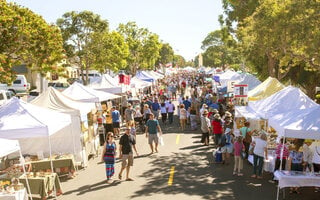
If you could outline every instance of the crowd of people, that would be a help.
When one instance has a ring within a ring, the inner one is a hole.
[[[140,126],[139,131],[146,134],[150,147],[151,153],[158,152],[159,137],[162,133],[159,121],[161,119],[162,125],[178,123],[181,131],[195,132],[200,129],[202,133],[201,142],[208,147],[212,140],[212,145],[222,156],[220,163],[227,165],[231,163],[231,157],[234,157],[233,175],[243,176],[243,163],[252,153],[253,159],[252,178],[262,179],[264,161],[268,159],[268,140],[266,132],[250,129],[250,121],[245,121],[243,127],[240,128],[238,133],[234,129],[234,99],[227,97],[220,94],[211,82],[206,82],[206,75],[199,73],[197,74],[183,73],[178,76],[167,77],[159,82],[146,92],[137,94],[140,101],[133,102],[125,101],[125,107],[121,113],[113,106],[111,110],[105,109],[105,130],[108,134],[104,145],[105,149],[102,159],[106,164],[106,173],[107,179],[110,179],[114,173],[114,162],[116,154],[116,146],[112,136],[120,137],[120,120],[125,121],[125,134],[122,135],[119,141],[119,156],[122,160],[122,168],[117,178],[121,179],[123,170],[127,170],[126,180],[132,180],[129,176],[130,166],[133,166],[133,150],[139,155],[135,146],[136,140],[137,126]],[[277,147],[275,151],[276,156],[275,169],[302,171],[305,170],[319,172],[320,166],[320,147],[316,147],[312,152],[309,145],[313,142],[309,140],[292,140],[293,146],[289,147],[288,143],[280,139]],[[299,193],[298,188],[292,188],[291,192]],[[174,122],[174,112],[178,117],[178,121]],[[254,132],[257,132],[256,137],[252,137]]]

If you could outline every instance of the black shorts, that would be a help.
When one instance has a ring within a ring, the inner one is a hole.
[[[120,128],[120,123],[118,122],[113,122],[113,128]]]

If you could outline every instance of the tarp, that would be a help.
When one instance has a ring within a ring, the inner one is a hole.
[[[247,106],[235,106],[235,117],[246,117],[244,118],[249,119],[260,120],[261,118],[253,109]]]
[[[75,82],[69,87],[63,91],[63,94],[75,100],[86,102],[99,102],[106,101],[112,99],[120,98],[120,96],[105,92],[96,90],[93,89],[85,86],[79,83]]]
[[[138,71],[140,72],[137,72],[135,77],[141,80],[149,82],[153,82],[156,81],[156,78],[151,76],[152,75],[150,75],[143,71]]]
[[[88,85],[88,87],[98,90],[111,93],[114,94],[120,94],[125,92],[121,86],[119,84],[119,80],[110,76],[109,74],[103,74],[98,80]]]
[[[242,73],[241,76],[241,80],[236,84],[248,84],[248,89],[251,90],[255,88],[256,87],[261,84],[261,81],[254,76],[254,75],[247,73]]]
[[[297,88],[291,86],[284,88],[278,92],[266,98],[259,101],[251,102],[249,102],[249,107],[250,107],[258,113],[262,118],[267,119],[277,114],[284,113],[286,113],[293,110],[300,110],[317,107],[318,105],[306,95],[298,88]]]
[[[249,101],[254,101],[263,99],[279,91],[285,87],[285,86],[276,79],[271,77],[268,77],[266,80],[252,90],[248,91]]]
[[[282,113],[274,116],[269,119],[269,125],[273,127],[278,132],[278,136],[283,136],[291,138],[312,139],[320,140],[320,106],[314,107],[302,110],[294,110],[291,112]]]
[[[0,158],[10,154],[16,152],[20,150],[19,144],[17,140],[13,140],[3,139],[0,138]]]

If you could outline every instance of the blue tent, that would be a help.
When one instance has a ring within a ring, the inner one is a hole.
[[[142,71],[138,71],[140,72],[137,72],[136,77],[141,80],[149,82],[153,82],[156,81],[156,78],[152,77],[146,73]]]

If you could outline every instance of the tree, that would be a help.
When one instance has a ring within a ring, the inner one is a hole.
[[[57,24],[61,30],[64,42],[64,47],[67,53],[70,62],[73,62],[79,65],[84,83],[87,84],[88,76],[88,71],[94,64],[93,54],[90,50],[92,49],[85,47],[89,44],[92,37],[92,34],[97,32],[99,33],[108,32],[108,24],[107,20],[102,20],[99,15],[97,15],[89,11],[78,12],[73,11],[65,13],[62,17],[57,20]],[[86,79],[84,76],[84,71],[86,71]]]
[[[126,66],[126,58],[128,57],[129,53],[128,45],[124,42],[124,38],[117,32],[114,31],[109,33],[107,32],[97,33],[99,32],[93,34],[89,43],[87,46],[90,50],[87,51],[92,53],[92,58],[93,62],[92,67],[96,69],[102,73],[104,73],[108,70],[117,71],[125,66]]]
[[[129,55],[127,59],[127,66],[125,69],[129,71],[133,74],[135,74],[137,70],[142,69],[152,69],[156,62],[159,57],[159,53],[161,46],[161,44],[157,35],[148,31],[148,29],[144,28],[139,28],[135,22],[129,22],[126,24],[120,24],[117,30],[124,38],[129,47]]]
[[[61,33],[56,26],[47,24],[43,18],[35,14],[30,10],[11,3],[6,3],[6,1],[0,1],[1,10],[0,11],[0,82],[4,82],[9,83],[15,78],[15,74],[12,70],[12,66],[23,63],[26,64],[34,70],[39,72],[42,74],[46,72],[57,72],[55,64],[63,59],[63,53]]]
[[[185,67],[186,66],[186,62],[183,56],[179,55],[174,55],[174,65],[176,65],[172,67],[176,67],[175,66],[181,67]]]
[[[167,43],[165,43],[161,45],[161,50],[160,48],[159,56],[160,56],[157,62],[157,64],[164,64],[171,63],[173,60],[174,53],[173,48]]]

